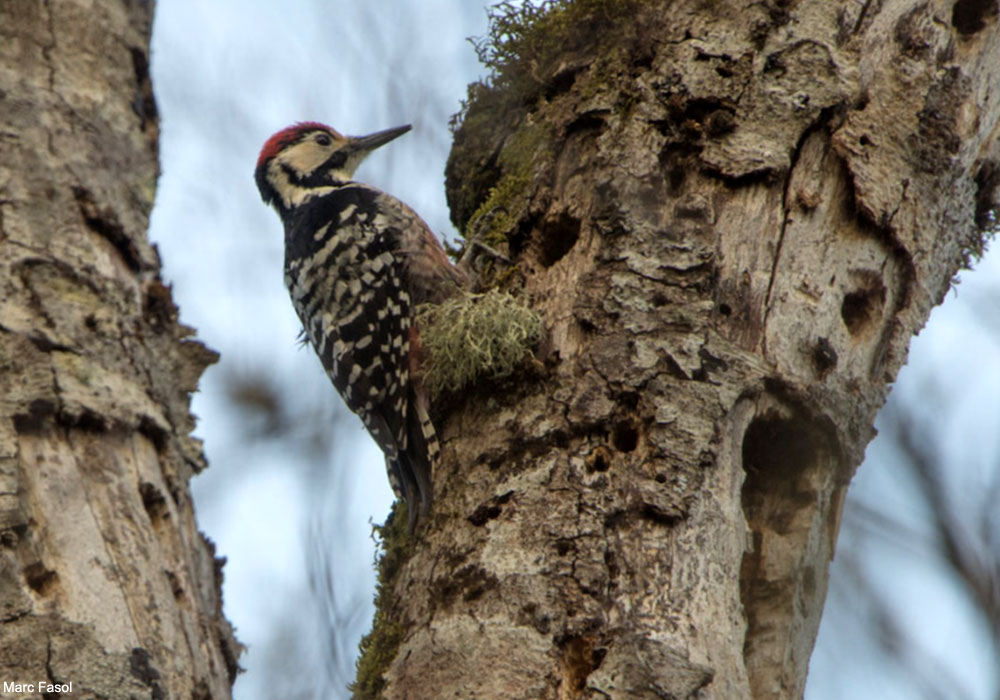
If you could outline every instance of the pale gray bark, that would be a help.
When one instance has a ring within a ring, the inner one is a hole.
[[[63,697],[229,699],[239,648],[221,611],[221,564],[195,523],[187,480],[204,464],[200,443],[190,436],[189,394],[216,354],[190,338],[191,330],[179,325],[169,289],[159,280],[159,258],[145,237],[156,182],[157,117],[147,70],[152,2],[106,0],[17,0],[0,2],[0,681],[23,686],[10,692],[21,698],[59,697],[39,682],[73,686]]]
[[[994,5],[967,1],[854,3],[814,1],[794,3],[633,2],[628,17],[616,16],[611,2],[573,29],[561,52],[535,48],[517,79],[476,93],[457,138],[450,168],[451,204],[461,227],[490,195],[528,298],[546,320],[545,375],[470,392],[443,407],[444,467],[435,477],[436,510],[381,599],[383,698],[800,698],[822,607],[845,489],[873,433],[873,419],[906,355],[907,346],[968,256],[978,250],[996,179],[1000,39]]]

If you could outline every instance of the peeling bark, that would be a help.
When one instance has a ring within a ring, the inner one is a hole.
[[[217,355],[189,337],[194,331],[179,325],[169,289],[159,280],[159,257],[145,236],[157,175],[157,117],[147,70],[152,4],[143,2],[0,2],[0,639],[0,680],[23,685],[18,698],[58,697],[38,683],[71,684],[73,697],[229,699],[239,646],[221,612],[221,565],[212,546],[197,530],[187,480],[205,465],[200,443],[190,436],[189,394]]]

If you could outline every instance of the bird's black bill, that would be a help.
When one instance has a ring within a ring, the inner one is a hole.
[[[412,125],[404,125],[377,132],[368,135],[352,138],[353,145],[358,151],[369,152],[381,146],[411,130]]]

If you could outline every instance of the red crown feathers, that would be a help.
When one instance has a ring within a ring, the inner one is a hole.
[[[256,168],[260,168],[262,164],[275,155],[288,144],[298,139],[303,132],[320,129],[336,134],[338,133],[327,125],[317,122],[306,121],[297,123],[273,134],[264,144],[259,155]]]

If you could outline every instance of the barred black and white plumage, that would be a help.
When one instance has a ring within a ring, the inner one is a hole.
[[[285,282],[308,338],[334,384],[350,408],[358,414],[385,455],[390,482],[397,496],[408,504],[411,530],[419,514],[428,514],[432,500],[431,476],[440,451],[425,392],[420,381],[419,333],[413,322],[414,307],[425,302],[440,302],[466,284],[465,275],[453,265],[425,223],[406,204],[376,188],[352,180],[354,170],[369,152],[410,129],[406,126],[361,137],[346,137],[322,124],[307,121],[280,131],[264,144],[254,174],[263,200],[275,207],[285,226]]]

